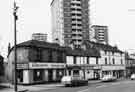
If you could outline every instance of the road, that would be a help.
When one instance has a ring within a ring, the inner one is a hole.
[[[105,82],[107,83],[103,82],[95,84],[88,83],[90,84],[87,86],[73,87],[65,87],[63,86],[52,89],[46,90],[42,90],[38,92],[135,92],[135,80],[133,81],[129,80],[125,80],[123,81],[109,82]]]

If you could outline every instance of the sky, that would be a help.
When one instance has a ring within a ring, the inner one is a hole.
[[[135,44],[134,40],[135,36],[135,0],[90,0],[90,20],[91,24],[103,25],[108,26],[109,30],[109,42],[112,46],[116,45],[122,50],[131,50],[135,51]],[[19,43],[25,41],[32,39],[31,38],[32,33],[47,33],[48,35],[48,41],[52,42],[51,41],[51,9],[50,4],[52,0],[16,0],[17,4],[19,7],[17,15],[19,16],[19,20],[17,22],[17,43]],[[1,10],[0,17],[0,53],[4,56],[8,55],[7,54],[7,50],[8,44],[10,42],[12,47],[14,44],[14,27],[13,22],[14,24],[13,17],[13,0],[0,0],[0,12]]]

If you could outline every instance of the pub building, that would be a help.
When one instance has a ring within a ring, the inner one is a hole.
[[[98,59],[100,58],[100,54],[99,51],[94,48],[89,47],[89,45],[85,43],[84,43],[80,49],[73,49],[67,48],[66,51],[66,69],[65,74],[71,76],[78,75],[82,77],[82,78],[87,80],[92,79],[98,79],[96,78],[100,77],[101,73],[101,68],[99,64],[98,66]]]
[[[59,44],[55,43],[50,43],[43,41],[33,40],[30,40],[23,42],[17,45],[17,80],[18,84],[27,84],[44,83],[60,81],[62,76],[64,75],[65,67],[65,49],[64,51],[63,47],[59,46]],[[14,47],[12,47],[9,52],[8,57],[8,65],[6,69],[6,72],[8,80],[12,82],[13,84],[14,80]]]

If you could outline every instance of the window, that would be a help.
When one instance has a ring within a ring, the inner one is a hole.
[[[98,58],[96,58],[96,64],[98,64]]]
[[[41,81],[43,78],[43,70],[39,69],[36,70],[35,69],[33,73],[34,81]]]
[[[74,64],[76,64],[76,56],[74,56]]]
[[[121,64],[123,64],[123,60],[121,58]]]
[[[87,57],[87,64],[89,64],[89,57]]]
[[[17,81],[19,82],[23,82],[23,70],[21,69],[17,69]]]
[[[105,64],[107,64],[107,58],[105,58]]]
[[[58,54],[57,57],[57,61],[58,63],[62,63],[63,61],[63,53],[59,51],[57,54]]]
[[[107,53],[107,51],[105,51],[105,56]]]
[[[114,65],[115,63],[115,59],[113,57],[112,61]]]
[[[49,56],[49,61],[52,61],[52,50],[50,50],[52,49],[48,50],[48,55],[49,53],[48,58]]]

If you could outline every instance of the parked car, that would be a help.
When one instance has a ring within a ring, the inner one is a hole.
[[[131,76],[131,80],[135,80],[135,74],[132,74]]]
[[[88,84],[88,80],[86,80],[83,78],[77,75],[78,76],[63,76],[61,80],[62,84],[66,86],[74,86],[87,85]]]
[[[115,81],[117,78],[112,75],[104,75],[101,79],[102,82]]]

